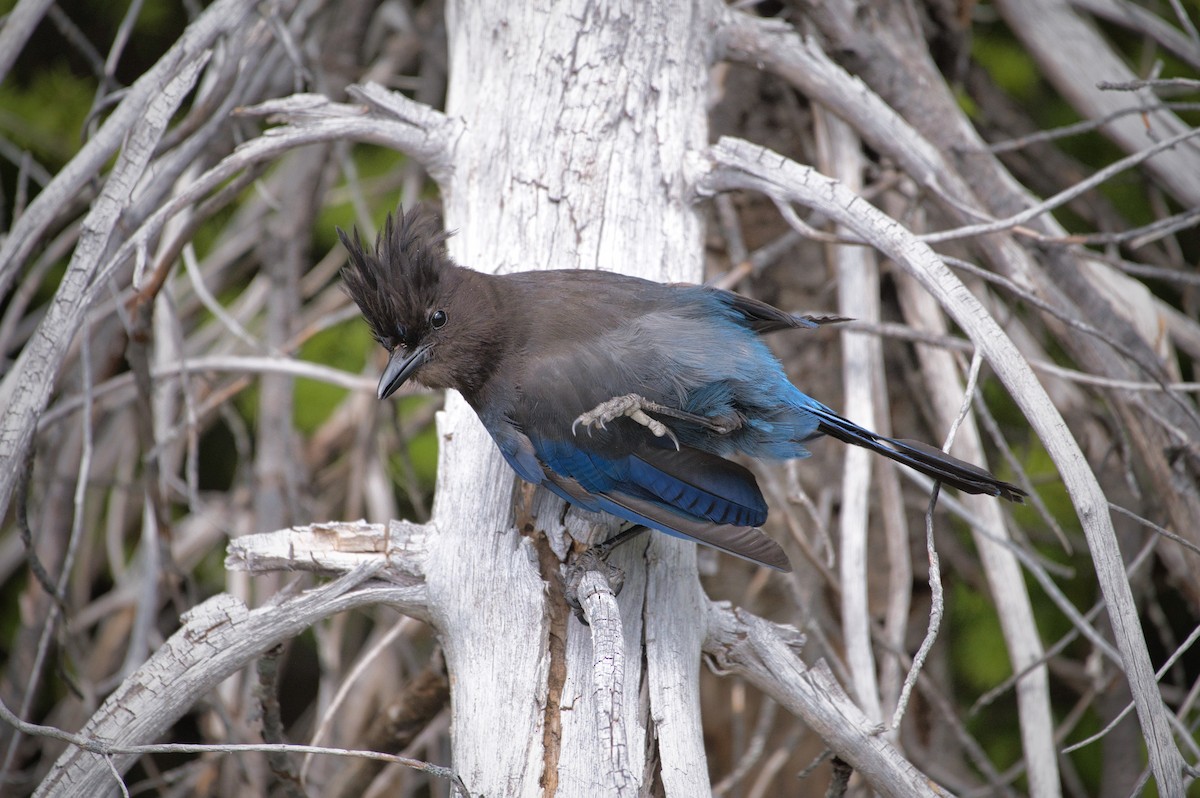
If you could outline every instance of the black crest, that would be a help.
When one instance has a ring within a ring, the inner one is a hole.
[[[444,243],[449,236],[434,216],[419,206],[395,218],[389,214],[371,252],[364,247],[356,227],[352,238],[339,227],[337,232],[349,255],[349,263],[340,271],[345,289],[357,304],[379,342],[390,349],[399,343],[397,329],[419,323],[438,296],[440,280],[447,270],[453,268]]]

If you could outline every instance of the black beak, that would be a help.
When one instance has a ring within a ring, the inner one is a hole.
[[[380,380],[378,387],[378,398],[382,400],[394,393],[413,373],[420,366],[428,360],[430,348],[428,344],[422,344],[411,350],[398,345],[392,352]]]

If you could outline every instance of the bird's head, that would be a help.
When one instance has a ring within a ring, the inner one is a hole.
[[[337,232],[350,256],[341,274],[346,291],[357,304],[378,342],[391,354],[378,386],[378,398],[385,399],[411,378],[430,388],[455,388],[466,393],[485,379],[489,371],[487,334],[479,322],[479,302],[472,300],[477,274],[455,264],[446,251],[445,241],[449,236],[431,215],[417,208],[395,218],[389,215],[372,251],[363,246],[356,228],[352,238],[339,228]]]

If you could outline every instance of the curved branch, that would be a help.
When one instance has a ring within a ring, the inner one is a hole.
[[[43,798],[105,794],[112,786],[115,773],[124,773],[136,762],[136,754],[102,752],[157,740],[206,693],[272,647],[298,634],[323,618],[355,608],[383,603],[417,614],[424,612],[423,585],[399,586],[366,582],[384,570],[376,555],[376,563],[360,566],[336,581],[256,610],[248,610],[240,600],[222,593],[186,613],[183,626],[148,660],[113,692],[78,735],[97,744],[88,748],[71,747],[60,757],[35,794]]]
[[[429,106],[412,100],[398,92],[390,91],[373,82],[347,87],[347,93],[363,102],[366,107],[334,102],[323,95],[304,93],[267,101],[236,111],[241,116],[260,116],[286,122],[298,129],[335,120],[351,121],[361,119],[380,123],[379,127],[365,126],[357,135],[353,129],[347,132],[348,138],[369,141],[407,153],[418,160],[440,185],[452,178],[453,156],[453,143],[462,132],[462,124]],[[280,135],[284,132],[277,129],[266,133]]]
[[[1079,16],[1065,0],[1000,0],[996,5],[1007,24],[1041,66],[1046,77],[1080,114],[1089,118],[1105,117],[1131,104],[1127,97],[1103,90],[1097,85],[1100,81],[1127,82],[1138,77],[1113,51],[1094,26]],[[1140,117],[1120,116],[1101,126],[1105,134],[1127,152],[1139,152],[1158,137],[1174,137],[1191,128],[1166,108],[1149,109]],[[1195,147],[1182,147],[1159,154],[1144,167],[1185,206],[1200,206],[1200,154]],[[1157,106],[1157,99],[1150,94],[1149,100]]]
[[[245,18],[258,4],[252,0],[220,0],[211,6],[188,28],[175,46],[133,84],[126,96],[98,132],[37,196],[13,226],[0,249],[0,296],[6,295],[21,266],[53,222],[58,209],[66,198],[76,195],[87,181],[91,180],[124,142],[130,131],[142,124],[148,107],[183,68],[207,51],[218,38],[243,27]]]
[[[696,181],[701,194],[734,189],[754,189],[784,202],[796,202],[818,209],[835,222],[848,226],[914,276],[941,304],[977,345],[1034,427],[1058,469],[1084,530],[1147,741],[1150,758],[1161,791],[1181,795],[1183,759],[1173,740],[1168,714],[1156,687],[1156,681],[1104,494],[1076,441],[1026,361],[994,319],[931,249],[893,220],[833,180],[766,149],[742,140],[723,138],[707,152],[706,172]]]
[[[0,406],[5,406],[0,421],[0,516],[4,515],[20,469],[15,464],[22,462],[33,440],[38,418],[45,409],[62,361],[75,334],[81,329],[99,281],[96,275],[107,275],[116,267],[101,265],[122,214],[132,201],[138,183],[145,177],[156,145],[176,108],[193,86],[209,56],[205,51],[180,66],[149,104],[141,125],[131,134],[113,171],[84,221],[77,246],[50,308],[0,387]]]
[[[946,796],[945,792],[909,763],[885,737],[874,730],[870,721],[840,687],[824,660],[808,668],[794,650],[804,639],[794,628],[777,626],[749,613],[722,603],[709,602],[708,625],[702,651],[722,670],[740,675],[799,717],[840,757],[861,773],[875,791],[884,796]]]
[[[24,349],[15,367],[0,385],[0,395],[9,399],[0,423],[0,516],[5,512],[18,470],[6,464],[19,462],[30,442],[37,422],[47,403],[54,376],[94,296],[121,265],[148,247],[170,219],[244,169],[278,158],[281,154],[308,144],[344,140],[366,141],[428,157],[433,169],[447,175],[448,146],[460,124],[430,110],[418,118],[433,127],[420,127],[405,121],[383,118],[360,107],[335,103],[317,95],[299,95],[249,108],[244,113],[285,115],[295,121],[285,127],[269,129],[260,137],[244,144],[188,185],[150,216],[106,262],[73,264],[68,276],[76,274],[76,280],[64,279],[47,316],[31,344]],[[410,113],[420,105],[408,103]],[[79,260],[82,247],[74,255]]]

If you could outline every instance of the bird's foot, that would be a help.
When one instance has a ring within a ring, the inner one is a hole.
[[[636,525],[622,531],[603,543],[591,546],[575,557],[568,563],[564,580],[565,584],[564,597],[581,623],[588,625],[583,609],[583,599],[578,593],[584,573],[588,571],[598,571],[605,578],[615,597],[620,594],[624,584],[624,572],[607,561],[613,550],[619,545],[637,537],[648,530],[646,526]]]
[[[604,430],[608,422],[621,417],[627,417],[644,426],[656,437],[669,437],[678,451],[680,447],[678,439],[672,430],[660,421],[648,415],[646,411],[654,412],[678,418],[689,415],[661,405],[636,394],[630,394],[610,399],[577,417],[572,424],[572,433],[576,434],[577,429],[581,424],[590,432],[594,429]]]
[[[696,425],[719,435],[728,435],[743,426],[745,418],[736,411],[724,416],[703,416],[663,405],[649,400],[637,394],[629,394],[610,399],[577,417],[572,424],[572,433],[576,434],[578,426],[583,425],[590,432],[594,429],[606,429],[607,422],[622,417],[627,417],[646,427],[657,437],[668,436],[678,449],[680,443],[672,430],[659,420],[646,414],[654,413]]]

